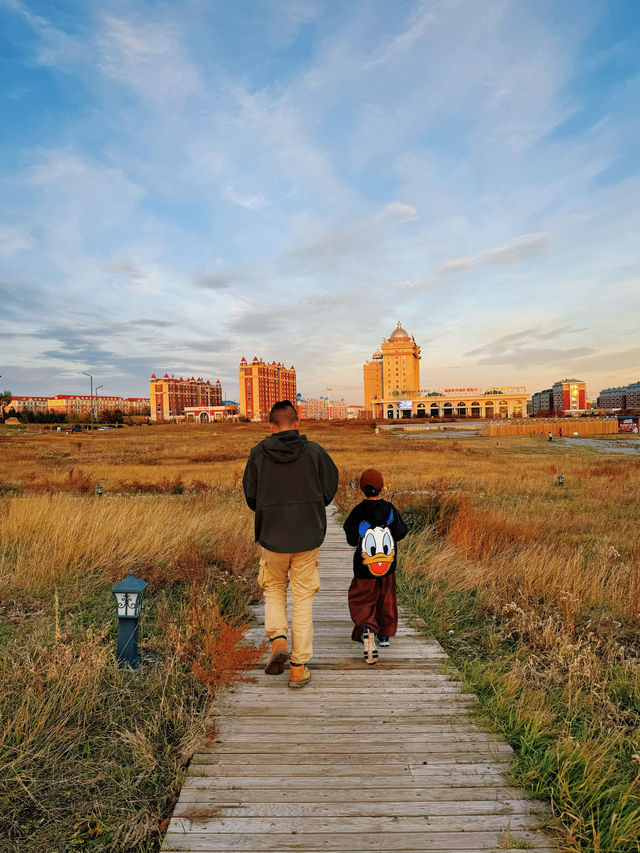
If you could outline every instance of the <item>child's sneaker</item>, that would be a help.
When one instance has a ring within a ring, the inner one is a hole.
[[[364,661],[369,665],[377,663],[378,657],[378,653],[375,642],[375,635],[369,628],[365,626],[362,632],[362,640],[364,649],[363,652]]]
[[[377,638],[378,645],[381,647],[389,647],[390,643],[390,640],[388,636],[380,635],[378,635]]]

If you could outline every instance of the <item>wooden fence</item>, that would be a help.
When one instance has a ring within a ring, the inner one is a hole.
[[[482,434],[493,436],[520,435],[538,437],[543,433],[546,440],[550,431],[555,437],[559,435],[561,430],[563,436],[567,437],[580,436],[589,436],[617,434],[618,430],[617,420],[605,420],[597,418],[590,418],[570,419],[566,418],[561,420],[548,421],[540,420],[515,423],[510,422],[497,424],[490,424]]]

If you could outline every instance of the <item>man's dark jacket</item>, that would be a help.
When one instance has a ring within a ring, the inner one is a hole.
[[[243,487],[248,506],[255,511],[255,540],[268,550],[283,553],[311,550],[323,542],[326,531],[326,506],[333,500],[338,484],[338,470],[326,451],[318,444],[308,440],[295,429],[272,434],[252,448],[243,477]]]

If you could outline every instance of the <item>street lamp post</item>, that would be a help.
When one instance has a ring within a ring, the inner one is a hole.
[[[99,398],[98,391],[100,388],[105,387],[102,385],[98,385],[95,390],[95,394],[96,398]],[[95,417],[96,423],[98,420],[97,403],[96,405]]]
[[[92,375],[86,372],[80,372],[84,375],[88,376],[90,379],[90,426],[93,431],[93,379]]]
[[[326,389],[327,390],[328,412],[328,420],[331,420],[331,406],[330,393],[332,389],[329,385]]]

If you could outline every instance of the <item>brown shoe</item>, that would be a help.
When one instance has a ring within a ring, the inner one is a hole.
[[[288,685],[292,688],[300,688],[305,686],[311,679],[311,673],[305,664],[291,664]]]
[[[271,644],[271,652],[269,660],[264,670],[267,675],[278,675],[284,672],[285,665],[289,659],[289,654],[287,650],[287,641],[286,637],[281,636],[273,638],[270,642]]]

